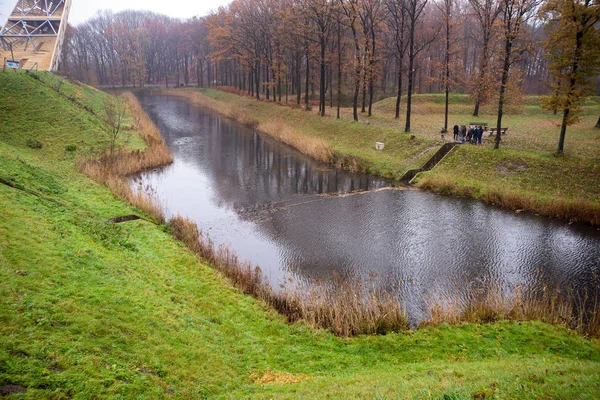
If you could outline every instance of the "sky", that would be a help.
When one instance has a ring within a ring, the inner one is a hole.
[[[227,4],[232,0],[72,0],[72,6],[69,18],[69,22],[74,25],[80,24],[96,14],[98,10],[112,9],[115,13],[126,9],[148,10],[174,17],[183,18],[188,18],[205,15],[223,5]],[[7,17],[12,11],[17,0],[0,0],[0,24],[3,26]]]

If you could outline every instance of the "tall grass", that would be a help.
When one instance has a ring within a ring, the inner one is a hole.
[[[600,204],[583,201],[576,199],[553,198],[543,199],[527,193],[517,192],[508,188],[489,185],[477,188],[458,182],[454,179],[441,175],[426,175],[419,178],[417,185],[421,189],[442,194],[450,194],[476,198],[486,203],[513,210],[522,210],[556,218],[587,223],[596,226],[600,226]]]
[[[375,286],[368,287],[357,281],[352,283],[339,279],[334,283],[320,282],[305,284],[297,283],[286,285],[281,291],[275,291],[264,278],[260,268],[239,260],[237,256],[226,247],[216,248],[210,239],[198,229],[197,225],[188,219],[179,216],[169,220],[169,227],[174,236],[183,242],[187,247],[221,272],[238,288],[246,294],[250,294],[268,304],[292,322],[302,320],[311,327],[327,329],[340,336],[346,337],[362,334],[381,334],[408,329],[408,322],[405,311],[398,299],[392,293],[381,290]]]
[[[172,156],[157,128],[150,119],[135,96],[131,92],[126,92],[121,95],[126,101],[130,112],[135,120],[135,129],[142,137],[146,144],[146,149],[133,151],[123,150],[113,153],[105,151],[98,156],[77,159],[77,164],[79,168],[85,175],[98,182],[105,185],[116,195],[137,207],[147,214],[155,218],[157,222],[164,223],[165,219],[161,207],[157,206],[151,197],[141,191],[137,192],[132,191],[127,181],[128,175],[157,167],[167,165],[173,162]]]
[[[422,322],[419,326],[432,325],[438,325],[442,323],[458,324],[466,322],[475,323],[489,323],[502,320],[526,321],[537,320],[552,324],[565,326],[571,329],[579,331],[588,337],[600,337],[600,306],[597,293],[591,295],[586,292],[578,294],[569,289],[544,287],[541,292],[532,292],[518,287],[514,293],[505,293],[497,284],[489,283],[478,289],[472,289],[466,294],[467,298],[460,301],[459,297],[441,303],[434,300],[428,303],[428,319]]]

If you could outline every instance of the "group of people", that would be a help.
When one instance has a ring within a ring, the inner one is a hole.
[[[454,125],[453,130],[454,136],[454,140],[458,142],[463,143],[482,144],[482,139],[484,130],[481,125],[477,126],[471,126],[467,129],[466,125]]]

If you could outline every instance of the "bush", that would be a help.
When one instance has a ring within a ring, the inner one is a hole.
[[[65,147],[65,150],[68,152],[75,152],[77,149],[76,145],[70,144]]]
[[[40,149],[44,146],[43,145],[40,141],[31,138],[27,140],[26,145],[29,147],[33,149]]]

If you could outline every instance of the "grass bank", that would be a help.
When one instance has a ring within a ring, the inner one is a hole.
[[[108,218],[144,213],[80,172],[75,160],[93,155],[107,144],[102,121],[84,108],[102,104],[103,93],[65,82],[63,88],[81,96],[75,103],[36,79],[12,73],[0,75],[0,176],[13,186],[0,185],[0,391],[14,399],[155,398],[390,398],[597,398],[600,394],[600,343],[565,328],[537,322],[500,321],[496,323],[428,326],[417,331],[342,339],[324,330],[314,330],[301,321],[291,324],[261,302],[243,294],[173,238],[166,227],[142,219],[121,224],[109,223]],[[129,148],[144,148],[144,143],[137,131],[128,130],[125,137]]]
[[[485,138],[484,146],[465,145],[455,148],[434,170],[417,175],[413,183],[424,189],[441,193],[472,197],[509,209],[532,212],[547,216],[600,225],[600,130],[593,127],[600,108],[600,98],[591,98],[585,105],[581,121],[569,129],[567,140],[567,157],[556,158],[553,154],[558,136],[559,117],[541,109],[538,97],[526,97],[521,105],[511,107],[505,121],[510,133],[504,136],[501,149],[497,152],[492,149],[492,138]],[[213,89],[172,89],[164,92],[181,96],[209,107],[247,125],[252,125],[320,160],[334,163],[338,160],[352,160],[339,163],[342,167],[359,169],[386,177],[397,179],[409,169],[420,167],[444,141],[439,138],[439,131],[444,118],[442,95],[416,95],[413,113],[414,140],[402,132],[404,120],[393,118],[394,99],[386,99],[374,105],[374,117],[368,118],[362,114],[358,124],[351,122],[351,109],[342,109],[342,120],[337,120],[331,115],[321,118],[312,113],[266,101],[258,102],[251,98]],[[484,106],[480,117],[471,117],[472,105],[467,95],[452,95],[450,123],[467,124],[473,120],[493,124],[494,118],[492,105]],[[381,152],[374,149],[375,141],[385,141],[385,150]],[[303,149],[303,143],[311,143],[322,152]],[[328,114],[333,114],[335,109],[328,109]]]

